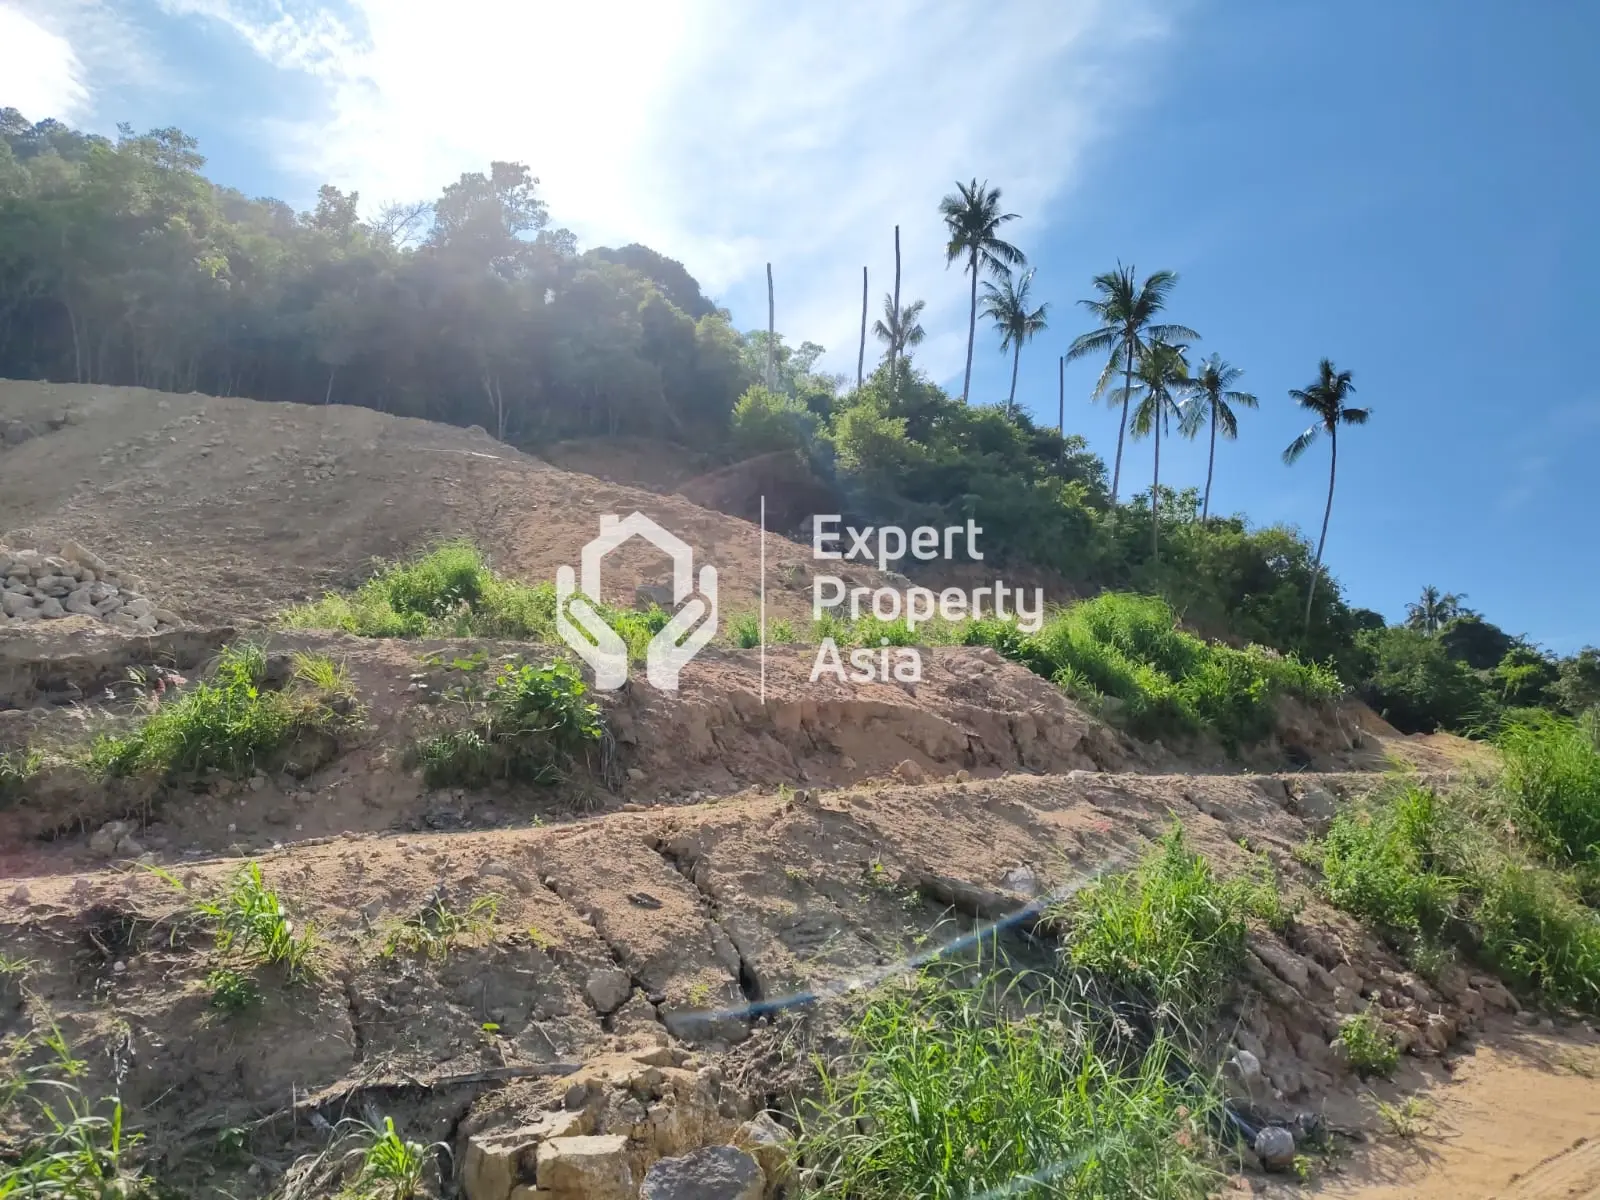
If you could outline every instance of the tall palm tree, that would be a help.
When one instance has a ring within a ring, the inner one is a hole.
[[[890,362],[892,374],[896,372],[908,349],[924,341],[925,331],[918,321],[926,303],[921,300],[914,301],[901,310],[897,310],[894,298],[886,293],[884,300],[884,317],[873,323],[873,334],[886,345],[885,358]]]
[[[938,205],[950,235],[947,245],[947,265],[964,256],[967,261],[966,270],[971,274],[971,298],[968,342],[962,399],[965,404],[969,397],[978,302],[979,269],[986,269],[1001,279],[1009,276],[1011,267],[1023,264],[1026,258],[1019,249],[998,236],[999,226],[1017,218],[1017,214],[1000,212],[1000,188],[988,188],[987,180],[981,185],[975,178],[968,184],[956,183],[957,191],[944,197]]]
[[[1200,362],[1199,370],[1190,383],[1191,399],[1184,412],[1185,432],[1190,438],[1197,433],[1199,426],[1209,418],[1210,436],[1207,477],[1202,510],[1202,524],[1208,519],[1210,495],[1214,470],[1215,445],[1218,431],[1231,440],[1236,438],[1238,426],[1234,406],[1255,409],[1259,404],[1254,394],[1230,389],[1244,373],[1213,354]]]
[[[1107,354],[1107,361],[1092,397],[1106,397],[1112,379],[1120,367],[1124,376],[1121,418],[1112,485],[1113,512],[1119,489],[1121,459],[1133,386],[1135,359],[1150,338],[1172,343],[1199,340],[1199,334],[1183,325],[1150,323],[1163,307],[1178,278],[1172,271],[1156,271],[1138,285],[1133,266],[1123,268],[1119,262],[1117,270],[1096,276],[1092,282],[1098,296],[1078,302],[1099,318],[1100,327],[1076,338],[1068,349],[1068,362],[1090,354]]]
[[[1321,565],[1335,485],[1337,461],[1337,433],[1340,425],[1365,425],[1371,409],[1348,407],[1346,402],[1355,392],[1350,371],[1336,371],[1330,360],[1325,358],[1320,361],[1318,377],[1306,389],[1290,389],[1289,396],[1316,416],[1316,420],[1284,450],[1283,459],[1286,464],[1294,464],[1322,433],[1327,433],[1331,445],[1329,490],[1305,609],[1305,625],[1308,630],[1316,584]]]
[[[1419,601],[1407,605],[1406,625],[1410,628],[1429,634],[1437,633],[1446,624],[1460,616],[1466,611],[1461,603],[1466,594],[1442,593],[1436,586],[1428,585],[1423,588]]]
[[[1016,283],[1007,275],[998,287],[993,282],[984,282],[985,299],[982,311],[985,316],[991,318],[1001,334],[1001,350],[1013,350],[1013,369],[1006,411],[1008,416],[1013,414],[1020,353],[1022,344],[1047,328],[1046,318],[1048,302],[1029,312],[1031,282],[1034,274],[1030,269]]]
[[[1136,438],[1154,433],[1155,445],[1152,497],[1152,554],[1159,559],[1159,478],[1161,437],[1173,417],[1179,420],[1180,430],[1184,428],[1183,411],[1178,398],[1190,385],[1187,360],[1183,357],[1187,348],[1152,336],[1139,356],[1135,373],[1140,399],[1133,412],[1131,431]]]

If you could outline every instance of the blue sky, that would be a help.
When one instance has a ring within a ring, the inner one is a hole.
[[[853,370],[860,266],[869,265],[875,306],[892,279],[892,225],[903,225],[905,295],[928,300],[926,366],[958,388],[966,319],[964,280],[944,264],[935,203],[958,176],[1001,184],[1053,327],[1024,352],[1018,398],[1043,422],[1056,418],[1056,357],[1085,325],[1075,306],[1092,274],[1122,261],[1181,273],[1171,314],[1205,335],[1197,349],[1239,364],[1263,405],[1220,452],[1213,508],[1317,530],[1326,484],[1326,446],[1288,470],[1277,455],[1305,423],[1284,392],[1309,382],[1322,355],[1351,370],[1373,423],[1345,438],[1327,556],[1352,601],[1397,618],[1425,582],[1462,593],[1493,620],[1562,652],[1600,641],[1600,386],[1588,360],[1600,298],[1599,84],[1587,70],[1600,43],[1600,6],[1573,0],[1517,6],[1480,0],[1300,2],[1293,0],[1017,0],[1013,3],[586,3],[390,0],[0,0],[0,103],[98,129],[176,124],[200,137],[217,180],[306,206],[323,179],[360,190],[366,203],[430,196],[455,175],[500,156],[530,163],[560,221],[590,244],[638,239],[682,260],[747,328],[765,318],[764,262],[775,263],[780,329],[829,346],[828,366]],[[1096,368],[1076,363],[1067,370],[1067,424],[1110,458],[1115,415],[1086,401]],[[973,399],[1003,399],[1010,363],[980,327]],[[1204,442],[1163,453],[1165,482],[1203,482]],[[1133,488],[1148,481],[1150,445],[1133,444],[1123,466]]]

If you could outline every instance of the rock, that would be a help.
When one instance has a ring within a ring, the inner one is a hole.
[[[121,610],[136,618],[148,615],[155,609],[153,603],[146,598],[140,597],[128,601]]]
[[[637,767],[629,767],[627,770],[627,775],[630,780],[636,782],[643,782],[646,778],[646,773],[641,769]]]
[[[7,590],[0,593],[0,609],[9,617],[16,617],[21,615],[26,611],[31,611],[34,606],[31,597],[22,592]]]
[[[963,768],[956,771],[954,778],[956,783],[965,783],[969,781],[971,777],[970,773],[967,769]]]
[[[712,1146],[693,1151],[681,1157],[660,1159],[649,1167],[637,1200],[762,1200],[766,1180],[759,1162],[750,1153],[732,1146]]]
[[[1427,1015],[1421,1031],[1420,1045],[1434,1054],[1442,1054],[1447,1050],[1456,1033],[1456,1023],[1447,1015],[1435,1012]]]
[[[559,1193],[569,1193],[577,1200],[633,1200],[640,1195],[627,1159],[628,1141],[626,1136],[612,1134],[563,1138],[547,1142],[540,1147],[537,1164],[537,1183],[540,1188]]]
[[[532,1126],[514,1130],[498,1130],[469,1137],[462,1165],[462,1188],[468,1200],[507,1200],[514,1186],[534,1181],[540,1135]]]
[[[1521,1006],[1514,996],[1497,980],[1481,976],[1475,983],[1484,1003],[1490,1008],[1500,1011],[1520,1012]]]
[[[9,894],[9,902],[12,906],[21,907],[29,905],[31,894],[26,886],[20,885]]]
[[[527,875],[502,860],[487,860],[479,865],[477,872],[480,878],[503,878],[521,893],[528,894],[533,890],[533,882]]]
[[[110,857],[117,853],[119,844],[136,830],[136,824],[130,821],[116,820],[105,824],[91,836],[89,843],[90,852]]]
[[[89,588],[86,586],[70,593],[64,602],[63,606],[66,612],[74,614],[97,616]]]
[[[635,588],[635,603],[637,608],[646,609],[653,607],[669,609],[674,605],[673,588],[669,585],[642,585]]]
[[[1242,1048],[1237,1050],[1230,1061],[1237,1072],[1240,1079],[1249,1086],[1261,1077],[1262,1069],[1258,1057],[1250,1051]]]
[[[1310,982],[1308,967],[1299,957],[1270,941],[1263,941],[1253,946],[1256,955],[1283,981],[1302,994],[1308,990]]]
[[[1001,878],[1000,882],[1002,887],[1029,897],[1036,897],[1041,890],[1040,883],[1036,874],[1026,864],[1009,869]]]
[[[622,1007],[632,994],[632,980],[625,971],[613,967],[592,971],[586,980],[584,987],[586,997],[594,1008],[603,1015],[610,1015]]]
[[[48,596],[39,603],[37,610],[39,616],[44,619],[58,619],[66,616],[65,611],[59,600],[53,596]]]
[[[75,541],[69,540],[62,545],[60,557],[67,562],[92,570],[97,575],[103,575],[109,572],[110,568],[107,563]]]
[[[789,1139],[785,1131],[769,1113],[763,1111],[739,1127],[732,1139],[733,1145],[751,1154],[757,1161],[765,1178],[768,1194],[775,1194],[788,1183],[791,1172]]]
[[[1254,1150],[1267,1170],[1286,1170],[1292,1166],[1296,1152],[1294,1137],[1288,1129],[1268,1125],[1260,1130],[1254,1142]]]
[[[1365,986],[1365,981],[1358,970],[1348,962],[1341,962],[1334,967],[1330,973],[1335,982],[1357,995],[1361,994]]]
[[[899,763],[893,770],[893,774],[902,781],[908,783],[919,783],[925,778],[925,773],[922,767],[913,760],[908,758]]]

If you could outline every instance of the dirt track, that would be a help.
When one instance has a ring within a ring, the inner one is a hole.
[[[1475,754],[1454,738],[1403,738],[1357,705],[1334,712],[1284,706],[1277,737],[1237,763],[1214,747],[1141,745],[1093,720],[1048,683],[982,649],[926,651],[922,684],[812,685],[808,651],[772,649],[763,682],[758,653],[714,648],[692,663],[676,696],[636,681],[604,701],[618,760],[559,789],[427,790],[403,759],[446,682],[438,663],[469,652],[545,654],[512,644],[410,643],[274,634],[274,651],[314,647],[348,666],[364,719],[310,774],[172,787],[89,787],[65,774],[0,816],[0,950],[31,962],[29,1000],[0,982],[0,1038],[52,1013],[102,1081],[125,1069],[130,1116],[186,1180],[178,1153],[224,1126],[264,1119],[250,1147],[258,1173],[228,1167],[202,1186],[259,1196],[311,1136],[289,1104],[381,1081],[436,1080],[431,1092],[383,1091],[390,1112],[430,1139],[523,1122],[578,1086],[594,1128],[626,1133],[637,1162],[731,1136],[732,1124],[803,1076],[809,1051],[830,1047],[831,998],[897,973],[932,944],[1135,860],[1174,819],[1219,867],[1243,870],[1262,854],[1305,910],[1287,939],[1257,931],[1237,1040],[1260,1054],[1277,1111],[1321,1107],[1344,1132],[1374,1139],[1315,1185],[1341,1199],[1593,1195],[1594,1082],[1569,1068],[1593,1041],[1582,1029],[1532,1031],[1511,1023],[1512,1000],[1485,978],[1447,996],[1418,981],[1361,929],[1317,902],[1292,849],[1395,762],[1432,774],[1461,770]],[[47,431],[0,454],[0,541],[77,539],[126,565],[198,627],[150,639],[128,639],[82,617],[0,639],[0,744],[72,745],[133,719],[149,699],[124,687],[130,669],[157,665],[193,676],[242,623],[263,620],[288,601],[360,581],[374,557],[397,557],[442,536],[473,536],[506,572],[535,582],[574,562],[602,512],[647,511],[719,566],[724,615],[756,605],[756,527],[683,500],[559,470],[472,432],[355,410],[0,382],[0,415]],[[183,915],[189,900],[220,887],[251,857],[321,944],[313,983],[271,990],[257,1015],[228,1021],[206,1006],[209,943]],[[1327,1046],[1349,1001],[1349,970],[1415,1048],[1392,1095],[1420,1087],[1436,1098],[1437,1126],[1415,1140],[1388,1137],[1370,1094],[1332,1059]],[[438,964],[383,955],[384,937],[443,890],[457,902],[496,895],[495,919]],[[140,821],[141,846],[185,891],[92,846],[101,823],[128,815]],[[806,548],[769,539],[769,568],[803,564],[768,600],[775,614],[804,618]],[[610,596],[628,605],[635,584],[665,581],[666,560],[637,548],[608,561]],[[619,975],[624,1001],[609,1009],[593,1000],[596,977]],[[528,1074],[498,1089],[458,1081],[494,1069]],[[1535,1118],[1501,1119],[1511,1101]],[[662,488],[688,473],[662,468]]]

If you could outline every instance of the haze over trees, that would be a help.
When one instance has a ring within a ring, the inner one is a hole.
[[[1257,407],[1257,396],[1236,389],[1241,371],[1212,355],[1191,369],[1185,356],[1200,334],[1166,318],[1179,282],[1173,272],[1118,266],[1092,277],[1088,328],[1065,351],[1103,364],[1090,400],[1110,402],[1120,425],[1111,474],[1079,434],[1038,425],[1015,400],[1016,370],[1023,344],[1052,334],[1022,250],[999,236],[1016,215],[1002,211],[1000,189],[974,179],[937,203],[948,229],[947,262],[961,262],[970,306],[966,393],[980,301],[1014,373],[1004,405],[979,406],[944,391],[915,362],[924,304],[889,293],[874,327],[884,358],[860,383],[819,372],[822,346],[738,330],[682,264],[642,244],[584,249],[553,221],[529,167],[500,161],[448,184],[437,197],[364,216],[359,197],[327,185],[306,213],[211,183],[194,140],[173,128],[106,139],[0,110],[0,376],[249,396],[259,400],[346,404],[485,429],[523,447],[574,437],[623,434],[680,441],[727,457],[792,450],[866,523],[932,524],[982,521],[987,564],[1045,569],[1077,589],[1119,588],[1160,595],[1199,633],[1272,647],[1328,664],[1404,729],[1488,729],[1520,708],[1576,713],[1600,701],[1600,651],[1556,658],[1460,606],[1461,596],[1428,590],[1399,627],[1348,603],[1323,567],[1341,427],[1364,422],[1368,410],[1350,407],[1351,374],[1323,360],[1311,385],[1276,395],[1309,410],[1316,420],[1284,454],[1292,462],[1327,434],[1330,487],[1315,548],[1290,527],[1250,528],[1242,517],[1210,514],[1216,438],[1237,433],[1237,409]],[[1131,415],[1134,436],[1211,436],[1204,490],[1163,483],[1157,455],[1150,488],[1123,500],[1119,481]]]

